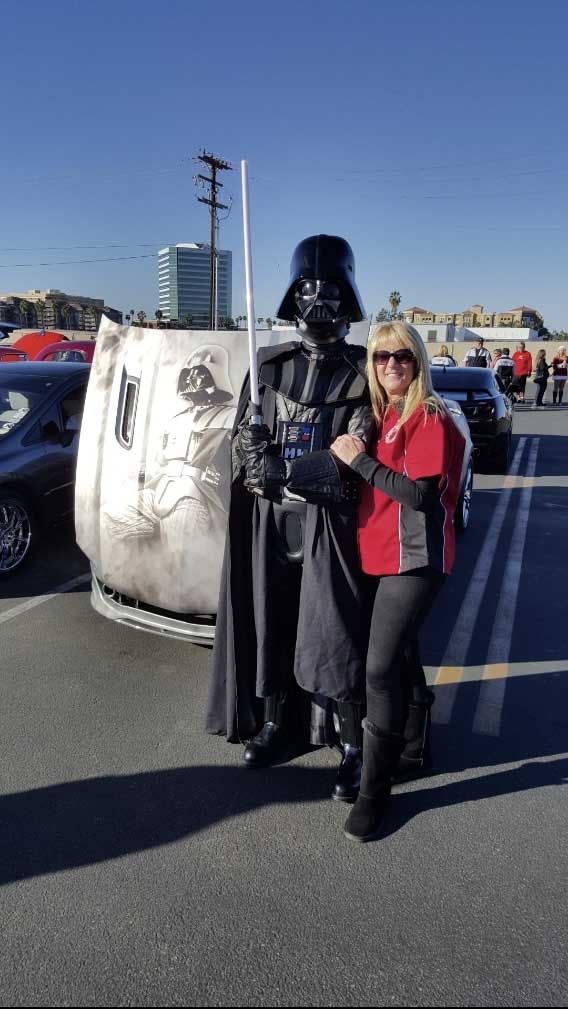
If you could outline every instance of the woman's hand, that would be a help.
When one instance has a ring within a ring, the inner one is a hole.
[[[347,434],[343,434],[338,437],[331,446],[330,450],[335,456],[347,465],[350,465],[357,455],[367,450],[365,444],[360,438]]]

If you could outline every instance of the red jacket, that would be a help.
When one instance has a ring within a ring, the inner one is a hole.
[[[528,376],[531,374],[533,365],[532,362],[532,357],[530,353],[526,351],[516,351],[512,356],[514,363],[514,374],[520,376]]]

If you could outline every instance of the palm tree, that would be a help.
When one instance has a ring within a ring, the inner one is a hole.
[[[193,319],[193,315],[190,313],[186,313],[183,317],[182,322],[185,324],[186,328],[190,329],[192,325]]]
[[[381,308],[376,316],[376,322],[381,323],[389,319],[389,312],[385,308]]]
[[[144,321],[146,318],[146,314],[143,310],[139,310],[137,314],[138,321],[140,326],[143,326]]]
[[[391,319],[395,319],[397,316],[398,308],[400,304],[401,300],[401,294],[397,291],[392,291],[389,296],[389,302],[391,309]]]
[[[69,329],[69,317],[71,313],[71,306],[67,302],[63,302],[58,305],[60,314],[63,321],[63,325],[62,328]]]
[[[129,324],[131,319],[131,315],[130,314],[126,314],[125,317],[125,321]]]
[[[269,317],[267,317],[265,321],[266,323],[267,329],[272,330],[273,326],[273,320]]]
[[[45,302],[38,300],[35,304],[36,316],[37,320],[37,324],[40,328],[44,328],[45,310]]]
[[[30,303],[25,299],[20,299],[18,308],[20,319],[26,327],[28,323],[28,314],[30,307]]]
[[[131,307],[130,313],[131,319],[134,319],[135,314],[135,310],[132,308]]]
[[[163,318],[163,312],[158,307],[155,312],[155,317],[159,325]]]

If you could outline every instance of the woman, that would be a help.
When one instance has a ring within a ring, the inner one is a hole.
[[[553,380],[553,405],[562,404],[564,389],[568,375],[568,356],[565,346],[560,346],[552,360]]]
[[[391,322],[378,327],[368,345],[367,369],[376,430],[368,454],[362,441],[350,435],[342,435],[332,444],[332,452],[364,479],[358,514],[358,535],[361,564],[374,594],[366,674],[367,716],[363,723],[363,767],[359,795],[344,827],[348,838],[364,842],[376,838],[380,829],[394,773],[405,744],[404,732],[412,705],[429,705],[429,694],[418,655],[416,635],[453,564],[455,544],[453,516],[457,502],[465,443],[441,400],[434,394],[426,351],[417,330],[403,322]]]
[[[440,353],[433,356],[430,362],[431,365],[436,366],[457,366],[457,363],[455,359],[449,352],[447,345],[442,345],[440,349]]]
[[[544,349],[540,349],[537,354],[534,373],[534,381],[538,391],[534,402],[531,409],[544,409],[543,398],[545,393],[551,366],[546,363],[546,353]]]

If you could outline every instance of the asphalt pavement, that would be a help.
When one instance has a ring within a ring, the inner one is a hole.
[[[240,748],[205,734],[202,727],[211,651],[124,628],[97,615],[90,606],[87,566],[68,529],[57,533],[23,573],[0,585],[1,682],[0,729],[0,906],[1,912],[0,1005],[7,1006],[559,1006],[567,1005],[566,786],[568,767],[568,659],[566,593],[568,494],[568,408],[535,412],[520,407],[515,414],[514,460],[508,477],[476,475],[471,527],[460,540],[456,570],[442,592],[423,635],[423,656],[435,691],[433,746],[437,774],[396,788],[383,838],[360,846],[343,837],[344,805],[329,801],[338,755],[325,748],[268,771],[243,769]]]

